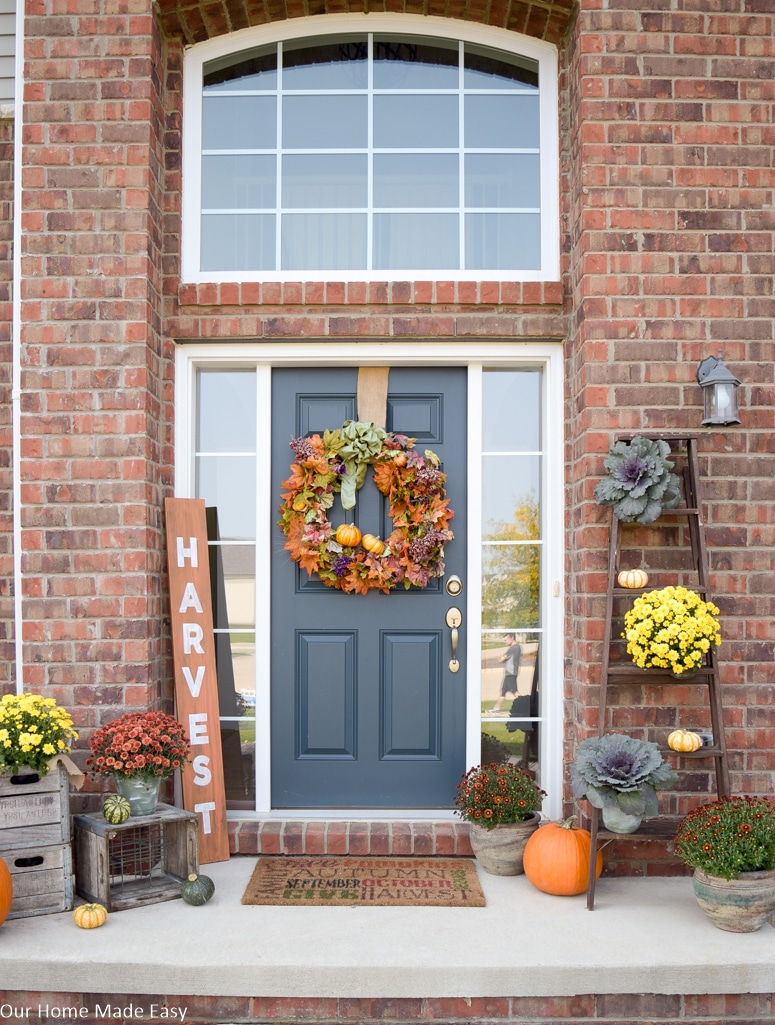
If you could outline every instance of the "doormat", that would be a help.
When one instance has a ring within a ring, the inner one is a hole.
[[[242,899],[242,904],[295,906],[415,906],[482,907],[486,904],[477,876],[474,861],[462,858],[328,857],[260,857]]]

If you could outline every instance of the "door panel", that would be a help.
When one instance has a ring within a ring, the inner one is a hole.
[[[451,642],[444,615],[455,602],[445,593],[442,580],[433,580],[427,588],[352,596],[326,586],[290,561],[280,529],[273,534],[272,591],[272,805],[278,808],[451,808],[457,783],[465,768],[465,622],[460,629],[460,673],[450,672]],[[446,491],[455,514],[451,527],[456,537],[446,547],[446,572],[465,577],[465,542],[466,372],[464,368],[394,368],[390,370],[386,429],[417,438],[417,449],[431,448],[441,459],[447,478]],[[291,438],[334,429],[356,416],[357,368],[303,369],[286,368],[273,371],[272,479],[279,482],[289,476]],[[391,531],[386,500],[378,492],[369,473],[354,510],[344,513],[338,500],[328,514],[332,523],[355,522],[361,530],[387,537]]]

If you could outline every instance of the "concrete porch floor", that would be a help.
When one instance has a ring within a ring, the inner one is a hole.
[[[70,912],[7,921],[0,929],[0,988],[11,1005],[15,993],[189,994],[193,995],[315,997],[435,997],[562,996],[595,993],[713,994],[772,993],[775,988],[775,929],[768,925],[754,934],[732,934],[716,929],[696,905],[689,878],[602,878],[597,885],[595,911],[587,911],[585,895],[571,898],[550,897],[535,890],[524,876],[505,878],[479,873],[488,906],[481,908],[332,908],[244,906],[239,902],[257,859],[233,856],[230,861],[201,868],[216,881],[215,897],[204,907],[191,907],[179,899],[112,913],[104,927],[86,932],[75,927]]]

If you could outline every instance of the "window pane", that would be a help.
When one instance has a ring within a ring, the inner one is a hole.
[[[511,758],[521,765],[535,767],[538,758],[541,723],[534,720],[541,715],[541,694],[539,668],[541,635],[535,632],[519,631],[515,633],[515,642],[519,647],[519,662],[516,680],[506,679],[504,656],[509,644],[503,630],[483,637],[481,674],[482,744],[482,764],[494,761],[501,763]],[[515,709],[513,704],[517,697],[524,698]]]
[[[537,269],[541,266],[540,214],[466,214],[466,268],[471,269],[501,269],[505,270],[528,269]]]
[[[451,269],[459,267],[458,246],[458,214],[374,214],[374,267],[380,269]]]
[[[348,36],[334,39],[328,38],[325,42],[310,40],[295,42],[283,43],[283,86],[284,90],[331,89],[364,89],[368,86],[367,42],[365,37]]]
[[[366,262],[366,244],[367,218],[365,214],[326,214],[284,214],[282,220],[282,269],[292,270],[309,269],[348,269],[364,267]]]
[[[485,544],[483,548],[482,564],[483,578],[482,582],[483,618],[483,629],[522,629],[539,626],[540,545],[513,544],[497,545]]]
[[[220,534],[223,540],[255,539],[255,503],[256,481],[255,460],[254,456],[198,456],[196,460],[197,478],[196,496],[203,498],[207,506],[217,506]]]
[[[465,159],[465,204],[470,207],[540,207],[540,167],[538,154],[490,154],[468,154]]]
[[[277,87],[277,63],[276,46],[272,45],[271,49],[255,50],[250,56],[235,60],[233,54],[216,61],[208,62],[204,70],[204,89],[206,93],[241,90],[271,90]]]
[[[457,207],[459,203],[459,160],[456,154],[376,154],[374,158],[373,168],[374,184],[374,207]]]
[[[472,148],[539,148],[539,109],[538,96],[504,95],[497,96],[467,95],[465,99],[465,146]]]
[[[538,89],[538,65],[535,61],[517,56],[499,59],[489,49],[470,44],[465,44],[465,59],[464,88],[469,89],[486,89],[513,90]]]
[[[492,541],[538,540],[540,535],[540,524],[538,504],[540,481],[540,456],[485,456],[483,464],[482,511],[484,538]]]
[[[368,140],[367,129],[367,117],[368,101],[366,95],[313,95],[297,96],[285,96],[283,103],[283,146],[287,149],[316,149],[365,148]]]
[[[202,145],[204,150],[257,149],[274,149],[277,143],[276,122],[276,98],[264,96],[215,96],[203,97]]]
[[[540,429],[541,406],[540,401],[541,377],[540,372],[536,370],[502,371],[485,371],[483,378],[483,451],[490,452],[537,451],[541,448]]]
[[[218,630],[241,629],[252,631],[255,627],[255,545],[211,544],[209,548],[211,576],[215,582],[214,625]],[[249,640],[254,639],[246,634]]]
[[[282,166],[282,204],[284,208],[333,207],[366,207],[368,202],[367,174],[368,162],[366,155],[333,154],[329,155],[318,154],[313,156],[284,156]]]
[[[456,43],[424,40],[418,37],[374,37],[374,89],[428,89],[435,88],[456,89],[458,85],[458,48]]]
[[[227,809],[240,810],[255,810],[255,718],[249,720],[221,722],[221,740],[224,769],[224,784]]]
[[[198,452],[254,452],[256,443],[256,377],[254,371],[202,371],[197,372],[197,403],[199,412],[197,425],[196,448]]]
[[[458,95],[416,95],[378,95],[374,97],[374,147],[379,148],[455,148],[458,144]]]
[[[213,208],[274,208],[276,204],[276,158],[272,156],[246,155],[204,155],[202,162],[202,205],[204,209]]]
[[[275,217],[267,215],[224,214],[203,215],[201,222],[201,266],[203,270],[215,270],[232,271],[273,269],[275,265]]]

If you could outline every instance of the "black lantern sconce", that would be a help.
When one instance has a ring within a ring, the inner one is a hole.
[[[741,383],[724,364],[720,350],[717,358],[709,356],[700,362],[696,377],[703,391],[704,411],[703,426],[712,426],[741,424],[738,414],[738,389]]]

